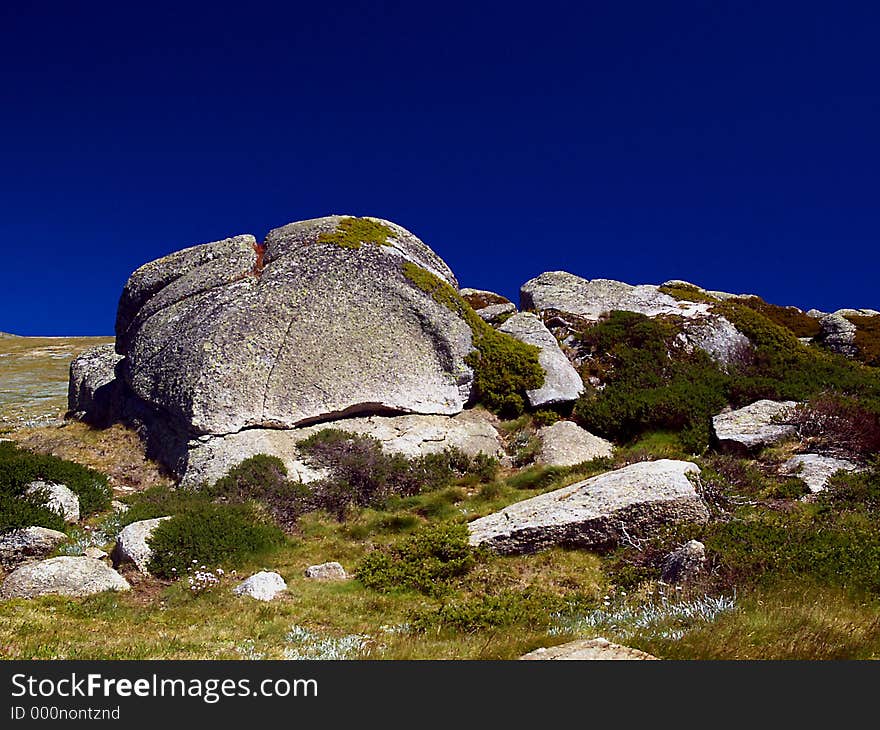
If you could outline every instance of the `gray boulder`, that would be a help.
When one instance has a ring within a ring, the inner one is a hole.
[[[86,557],[63,556],[23,565],[7,576],[0,588],[0,599],[25,598],[32,598],[45,595],[56,595],[77,597],[90,595],[107,591],[128,591],[131,587],[121,575],[101,561]]]
[[[587,431],[571,421],[559,421],[551,425],[543,427],[538,430],[537,435],[542,444],[538,462],[550,466],[567,467],[598,458],[611,456],[614,448],[612,443]]]
[[[848,460],[817,454],[798,454],[787,460],[782,466],[780,470],[783,474],[796,476],[803,480],[813,494],[825,489],[831,477],[839,471],[852,472],[859,470],[858,465]]]
[[[670,584],[681,584],[690,582],[700,575],[704,569],[706,560],[705,546],[697,540],[691,540],[667,555],[663,563],[661,571],[661,580]]]
[[[522,656],[519,660],[657,660],[657,657],[636,649],[612,643],[601,637],[588,640],[578,640],[549,648],[539,648]]]
[[[752,347],[749,339],[737,329],[729,320],[722,316],[713,314],[709,315],[697,315],[683,320],[682,327],[682,334],[688,347],[702,350],[718,363],[724,366],[728,366],[737,363],[751,351]]]
[[[386,453],[415,457],[440,452],[447,448],[459,448],[471,457],[481,453],[497,458],[503,456],[503,446],[490,414],[479,410],[470,410],[453,417],[408,415],[404,416],[353,418],[289,430],[267,429],[249,429],[227,436],[201,438],[191,442],[181,485],[187,487],[211,484],[228,472],[230,468],[257,454],[275,455],[284,462],[291,478],[307,484],[327,476],[323,470],[314,468],[305,461],[296,444],[323,429],[334,428],[354,434],[371,436],[380,440]]]
[[[584,385],[580,376],[561,349],[555,337],[534,314],[524,312],[512,316],[499,327],[499,331],[506,333],[525,343],[539,347],[539,362],[545,373],[543,385],[538,389],[527,391],[528,402],[534,408],[575,401],[583,391]]]
[[[784,439],[794,436],[796,432],[796,427],[783,421],[798,404],[792,401],[782,401],[760,400],[745,407],[720,414],[713,417],[713,427],[721,446],[730,450],[740,452],[747,451],[774,444]]]
[[[63,532],[37,526],[32,526],[6,532],[0,535],[0,566],[7,570],[23,562],[43,558],[68,538]]]
[[[246,596],[258,600],[267,602],[273,600],[281,593],[287,591],[287,585],[282,576],[275,572],[262,571],[251,576],[245,580],[234,589],[233,593],[240,596]]]
[[[140,572],[149,575],[148,566],[152,556],[152,551],[148,542],[154,531],[162,521],[169,519],[171,517],[160,517],[151,519],[134,522],[128,525],[121,530],[117,538],[114,554],[114,559],[117,564],[128,562],[134,563]]]
[[[475,546],[482,545],[504,554],[527,553],[557,545],[604,549],[615,546],[623,539],[636,540],[662,525],[686,522],[707,522],[708,511],[691,480],[699,477],[700,469],[694,463],[664,459],[658,461],[636,463],[560,489],[513,504],[500,511],[469,523],[470,543]]]
[[[46,498],[44,503],[47,508],[59,515],[68,523],[77,523],[80,518],[80,503],[77,494],[63,485],[40,481],[35,481],[27,485],[25,494],[43,494]]]
[[[97,424],[106,424],[118,417],[122,409],[122,400],[123,396],[121,383],[116,377],[116,367],[123,358],[115,352],[114,344],[98,345],[88,350],[72,361],[70,367],[68,391],[68,411],[70,415]]]
[[[840,310],[822,317],[818,320],[822,330],[817,339],[831,350],[849,357],[855,357],[858,352],[855,342],[857,327],[844,315],[850,312],[846,310]]]
[[[464,360],[472,349],[472,334],[467,322],[420,288],[408,275],[407,264],[416,272],[428,271],[457,290],[457,283],[447,265],[417,237],[391,222],[369,219],[387,238],[384,244],[326,241],[348,225],[346,217],[334,216],[289,224],[269,232],[262,257],[252,236],[242,236],[190,248],[141,267],[131,276],[122,294],[116,324],[117,352],[125,356],[118,370],[134,394],[195,434],[224,435],[255,427],[286,428],[363,413],[456,414],[471,396],[473,373]]]
[[[305,577],[310,579],[326,581],[331,581],[346,580],[348,576],[342,565],[337,562],[327,562],[322,564],[310,566],[305,570]]]

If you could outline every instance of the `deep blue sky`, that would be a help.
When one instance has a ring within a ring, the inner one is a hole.
[[[111,334],[119,292],[132,269],[179,248],[249,231],[257,236],[290,221],[334,213],[382,216],[408,227],[448,261],[463,285],[494,289],[515,298],[520,283],[549,268],[640,283],[683,277],[711,288],[757,293],[774,302],[829,310],[844,306],[880,308],[880,114],[878,44],[880,4],[865,2],[651,2],[429,3],[211,3],[31,3],[18,0],[0,3],[0,230],[5,274],[0,292],[0,330],[24,334]]]

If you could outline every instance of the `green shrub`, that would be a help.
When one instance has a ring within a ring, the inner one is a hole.
[[[212,568],[220,566],[237,567],[247,560],[266,553],[282,543],[283,535],[278,527],[261,520],[249,505],[221,505],[204,502],[191,504],[183,511],[160,523],[153,532],[149,540],[152,556],[149,566],[150,572],[159,577],[172,578],[183,576],[192,564]]]
[[[389,245],[387,240],[389,236],[393,236],[393,232],[388,226],[366,218],[344,217],[337,226],[335,232],[321,233],[318,237],[318,243],[331,243],[342,247],[357,250],[364,244],[383,245]]]
[[[0,492],[0,534],[9,530],[33,526],[37,526],[62,531],[66,529],[65,521],[61,516],[39,503],[37,496],[31,495],[24,497]]]
[[[121,526],[125,526],[134,522],[161,517],[177,515],[197,505],[210,502],[207,492],[163,486],[156,486],[136,493],[126,498],[127,510],[120,515]]]
[[[818,320],[795,307],[773,305],[756,296],[749,297],[737,297],[734,301],[759,313],[772,322],[791,331],[797,338],[813,338],[820,334],[822,330]]]
[[[407,538],[386,550],[375,550],[363,558],[356,569],[356,578],[367,587],[384,593],[400,589],[417,591],[432,596],[440,595],[448,591],[452,582],[468,573],[476,563],[475,552],[469,544],[467,526],[463,524],[440,523],[426,526]]]
[[[106,476],[90,468],[49,455],[31,453],[10,442],[0,442],[0,493],[10,496],[21,495],[29,483],[39,480],[65,485],[79,497],[81,515],[86,516],[107,509],[110,504],[112,492]]]
[[[683,282],[672,285],[664,285],[659,287],[659,291],[672,297],[678,300],[685,301],[715,304],[719,300],[694,285],[688,285]]]
[[[412,612],[408,622],[414,631],[419,632],[442,629],[471,633],[487,630],[515,627],[532,630],[544,629],[552,623],[554,615],[567,608],[567,602],[558,596],[530,589],[523,591],[503,590],[496,594],[467,597],[450,601],[437,608],[420,609]]]
[[[526,400],[526,391],[540,388],[544,381],[544,373],[538,361],[539,348],[523,343],[507,334],[500,332],[481,319],[461,296],[453,288],[430,272],[410,262],[405,262],[403,266],[404,273],[413,285],[432,296],[436,301],[464,319],[472,331],[474,351],[466,358],[466,362],[474,371],[474,387],[478,400],[490,410],[506,418],[514,418],[524,411]]]
[[[562,416],[554,410],[546,409],[536,411],[532,414],[534,425],[538,428],[550,425],[559,421],[562,420]]]
[[[862,362],[871,366],[880,366],[880,316],[862,316],[852,315],[847,317],[849,321],[856,325],[857,329],[855,335],[854,342],[857,352],[857,358]]]

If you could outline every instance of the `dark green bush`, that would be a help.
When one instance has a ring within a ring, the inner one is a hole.
[[[247,560],[265,554],[282,543],[283,535],[279,528],[262,520],[249,505],[222,505],[205,502],[191,504],[181,512],[160,523],[153,532],[148,542],[153,552],[149,567],[151,573],[159,577],[173,578],[182,576],[192,564],[204,565],[210,568],[221,566],[237,567]]]
[[[120,515],[121,526],[125,526],[134,522],[160,517],[176,515],[196,505],[210,502],[207,492],[163,486],[156,486],[136,493],[126,498],[128,509]]]
[[[86,516],[109,508],[112,493],[106,476],[92,469],[50,455],[36,454],[25,450],[10,442],[0,442],[0,493],[10,496],[21,495],[29,483],[38,480],[65,485],[79,497],[81,515]]]
[[[413,630],[419,632],[442,629],[471,633],[487,630],[515,627],[531,630],[545,629],[552,621],[553,616],[567,608],[565,600],[558,596],[530,589],[525,591],[504,590],[496,594],[471,597],[453,600],[439,607],[416,610],[409,617],[409,623]]]
[[[771,304],[756,296],[736,298],[734,301],[757,312],[776,324],[787,329],[798,338],[811,338],[820,334],[822,330],[818,320],[795,307],[782,306]]]
[[[857,352],[857,358],[862,362],[871,366],[880,366],[880,316],[862,316],[852,315],[847,317],[857,328],[854,340]]]
[[[467,574],[476,563],[475,552],[469,544],[467,526],[462,524],[438,523],[426,526],[387,550],[374,550],[362,559],[356,570],[356,577],[366,587],[382,592],[398,590],[411,590],[434,596],[447,592],[454,580]]]
[[[39,503],[39,499],[32,495],[23,497],[0,492],[0,533],[15,529],[33,526],[37,526],[60,531],[64,531],[66,527],[64,519],[59,515]]]

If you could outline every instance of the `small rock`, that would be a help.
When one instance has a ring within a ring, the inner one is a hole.
[[[38,526],[33,526],[5,532],[0,536],[0,565],[7,570],[26,561],[43,558],[51,552],[61,543],[67,539],[67,535],[61,532]]]
[[[129,507],[128,505],[122,502],[114,499],[111,503],[111,507],[113,511],[119,514],[122,514],[128,511]]]
[[[310,579],[331,581],[336,580],[346,580],[348,576],[342,565],[337,562],[327,562],[325,563],[311,566],[306,569],[305,576]]]
[[[83,556],[98,560],[104,560],[109,557],[107,553],[100,548],[93,546],[89,546],[83,552]]]
[[[68,523],[78,522],[80,518],[80,504],[78,496],[71,490],[63,485],[40,481],[35,481],[26,486],[26,493],[43,492],[48,496],[44,506],[62,517]]]
[[[859,470],[859,466],[848,460],[817,454],[800,454],[794,456],[783,464],[780,470],[783,474],[796,476],[803,480],[812,493],[823,491],[831,477],[839,471],[851,472]]]
[[[261,571],[243,581],[242,583],[233,590],[234,594],[242,596],[246,596],[263,601],[272,601],[278,594],[287,590],[287,585],[282,576],[274,572]]]
[[[123,528],[117,537],[115,553],[117,562],[121,563],[128,562],[133,562],[141,573],[148,574],[148,566],[152,556],[152,551],[148,543],[149,538],[161,522],[170,518],[168,516],[134,522]]]
[[[657,657],[636,649],[612,643],[601,637],[589,640],[578,640],[549,648],[539,648],[520,657],[521,660],[657,660]]]
[[[796,407],[798,403],[791,401],[780,402],[769,400],[760,400],[742,408],[713,416],[713,425],[717,438],[722,446],[735,451],[746,451],[774,444],[796,433],[794,425],[779,422]]]
[[[101,561],[86,557],[63,556],[24,565],[18,568],[6,577],[0,589],[0,599],[29,598],[46,595],[57,595],[79,597],[111,590],[120,591],[130,591],[130,585],[121,575]]]
[[[698,576],[704,568],[706,559],[705,546],[697,540],[690,540],[665,557],[662,568],[661,580],[670,584],[680,584],[689,582]]]
[[[559,421],[551,425],[538,429],[537,435],[542,444],[541,451],[538,461],[549,466],[568,467],[600,457],[611,457],[613,450],[613,444],[605,439],[596,436],[570,421]]]

